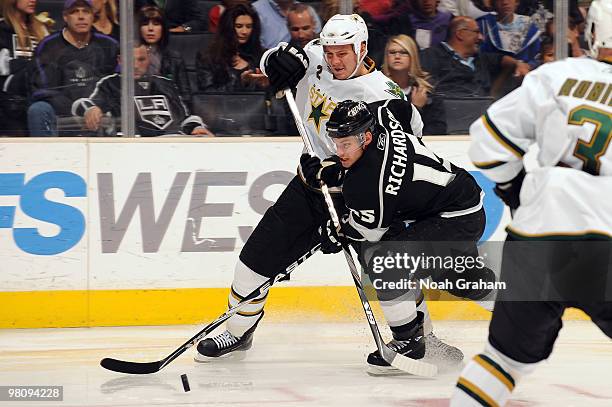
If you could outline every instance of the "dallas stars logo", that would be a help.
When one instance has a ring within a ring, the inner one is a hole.
[[[388,88],[384,91],[400,99],[404,100],[406,99],[404,94],[401,88],[395,82],[391,81],[387,81],[386,84]]]
[[[311,103],[311,112],[308,117],[306,121],[312,121],[316,127],[317,133],[320,133],[320,128],[322,119],[328,119],[330,115],[324,112],[325,102],[324,98],[321,102],[316,105]]]

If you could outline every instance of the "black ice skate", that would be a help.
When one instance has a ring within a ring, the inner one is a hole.
[[[418,312],[414,327],[401,335],[393,333],[394,339],[387,344],[393,351],[416,360],[421,359],[425,356],[425,352],[426,348],[423,333],[423,312]],[[383,375],[391,375],[408,374],[392,366],[382,358],[378,350],[375,351],[369,354],[367,359],[368,367],[367,373],[374,376]]]
[[[197,346],[197,352],[194,358],[195,362],[207,362],[225,355],[234,357],[238,359],[245,357],[244,352],[251,348],[253,339],[254,332],[259,322],[263,316],[263,311],[255,324],[244,333],[241,337],[237,337],[227,330],[211,338],[207,338],[199,342]]]

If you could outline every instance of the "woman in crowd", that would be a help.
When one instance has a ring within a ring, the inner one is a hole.
[[[238,4],[224,11],[219,22],[218,30],[208,50],[203,50],[198,53],[196,60],[196,66],[198,86],[200,91],[237,91],[264,90],[268,84],[267,78],[260,71],[258,67],[260,58],[264,51],[260,44],[260,22],[256,13],[250,6],[243,4]]]
[[[27,135],[27,114],[29,89],[27,85],[29,81],[30,63],[35,47],[48,33],[46,26],[35,17],[36,1],[28,0],[3,0],[2,5],[2,18],[0,18],[0,135]]]
[[[92,0],[95,15],[94,28],[101,33],[110,36],[118,41],[120,36],[120,30],[118,16],[117,5],[116,0]]]
[[[421,69],[416,42],[409,36],[402,34],[389,38],[385,47],[384,58],[382,69],[383,73],[397,83],[411,103],[417,107],[422,116],[424,124],[423,134],[446,134],[443,109],[439,99],[433,97],[433,86],[428,82],[429,74]]]
[[[140,28],[140,34],[141,42],[147,46],[147,50],[149,54],[150,63],[147,74],[152,75],[156,75],[165,77],[174,81],[184,102],[190,107],[191,103],[191,89],[183,57],[176,51],[169,49],[168,44],[169,33],[167,24],[162,12],[157,6],[143,6],[138,13],[138,24]]]

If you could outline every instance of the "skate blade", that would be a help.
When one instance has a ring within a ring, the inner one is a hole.
[[[244,351],[236,351],[217,357],[210,357],[203,355],[196,351],[196,356],[194,357],[194,361],[200,363],[223,362],[228,362],[241,361],[245,359],[247,351],[243,350]]]

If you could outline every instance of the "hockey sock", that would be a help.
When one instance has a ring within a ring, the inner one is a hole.
[[[450,407],[477,406],[504,406],[514,389],[516,381],[525,374],[529,373],[535,368],[535,364],[520,363],[509,358],[488,344],[484,353],[476,355],[465,367],[461,373],[450,401]]]
[[[236,266],[233,282],[228,299],[228,307],[236,306],[243,298],[270,278],[261,275],[248,268],[240,259]],[[257,322],[262,313],[268,294],[268,290],[266,292],[242,308],[227,321],[227,330],[235,336],[240,337]]]
[[[390,328],[399,327],[406,325],[415,319],[417,315],[416,305],[414,301],[414,294],[412,291],[392,300],[379,300],[384,315]]]

